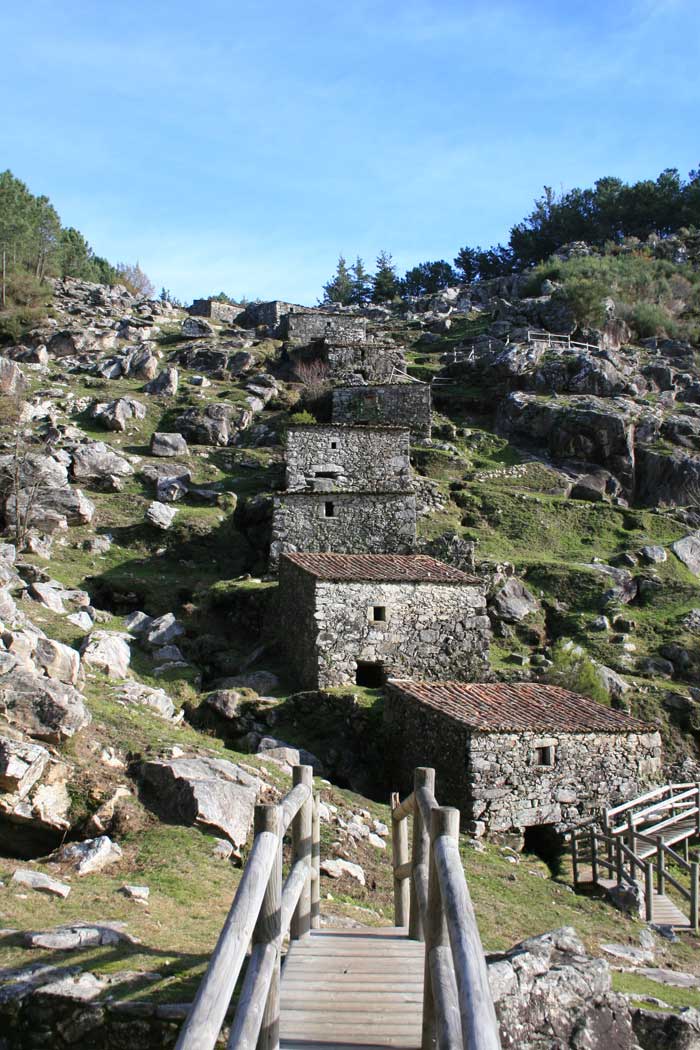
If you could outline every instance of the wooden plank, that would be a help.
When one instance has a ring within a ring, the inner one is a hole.
[[[422,1011],[423,945],[408,939],[404,928],[376,928],[371,930],[338,931],[334,930],[313,931],[309,937],[294,944],[283,967],[281,991],[281,1047],[285,1050],[315,1046],[328,1050],[335,1047],[393,1047],[399,1050],[415,1050],[419,1047]]]

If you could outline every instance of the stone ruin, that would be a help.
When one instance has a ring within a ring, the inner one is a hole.
[[[356,427],[341,425],[320,426],[311,424],[292,427],[287,430],[286,451],[286,491],[291,492],[346,492],[381,491],[412,492],[409,440],[409,433],[407,429],[381,426]]]
[[[274,567],[284,552],[407,553],[414,549],[416,537],[416,506],[409,456],[409,435],[406,429],[375,427],[313,426],[291,427],[286,436],[286,490],[274,500],[270,564]]]
[[[334,423],[359,425],[363,424],[408,427],[413,435],[430,437],[432,409],[430,384],[402,382],[397,383],[370,383],[335,387],[332,396],[332,417]]]
[[[341,314],[319,310],[292,311],[287,312],[281,326],[281,337],[290,344],[299,345],[308,345],[322,341],[326,344],[354,344],[367,342],[367,321],[365,317],[352,314]]]
[[[208,318],[212,320],[227,323],[235,323],[244,313],[247,307],[237,304],[225,303],[215,299],[196,299],[188,309],[188,313],[192,316]]]
[[[322,688],[352,684],[379,687],[391,676],[416,673],[426,676],[481,677],[488,668],[489,630],[483,581],[424,555],[293,553],[283,555],[280,561],[280,636],[285,655],[305,688]]]

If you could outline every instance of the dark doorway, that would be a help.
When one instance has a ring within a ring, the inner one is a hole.
[[[362,686],[370,688],[379,688],[383,686],[385,681],[384,666],[380,663],[357,661],[356,678],[356,684]]]
[[[537,855],[548,867],[553,877],[558,878],[562,872],[562,860],[564,852],[564,836],[556,831],[554,825],[548,824],[530,826],[525,829],[523,852]]]

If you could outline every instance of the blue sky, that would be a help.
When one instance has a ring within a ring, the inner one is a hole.
[[[700,7],[696,0],[568,0],[447,0],[238,2],[234,0],[5,0],[2,35],[17,46],[5,49],[1,68],[0,169],[8,167],[36,193],[48,194],[65,223],[81,229],[97,252],[115,261],[138,261],[155,282],[184,299],[223,290],[233,295],[314,302],[341,252],[371,264],[380,249],[390,250],[401,270],[425,259],[452,258],[460,247],[506,240],[510,226],[526,214],[544,184],[567,189],[612,173],[628,180],[654,176],[665,167],[698,167]]]

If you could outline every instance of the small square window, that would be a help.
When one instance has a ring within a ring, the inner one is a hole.
[[[552,766],[555,764],[554,757],[554,747],[550,746],[535,747],[534,758],[534,764],[540,766]]]
[[[374,605],[372,609],[372,620],[375,622],[386,622],[386,607]]]
[[[324,503],[324,517],[329,518],[335,518],[335,503],[328,501]]]
[[[338,448],[338,442],[336,441],[331,441],[331,446],[329,447],[334,450]]]

